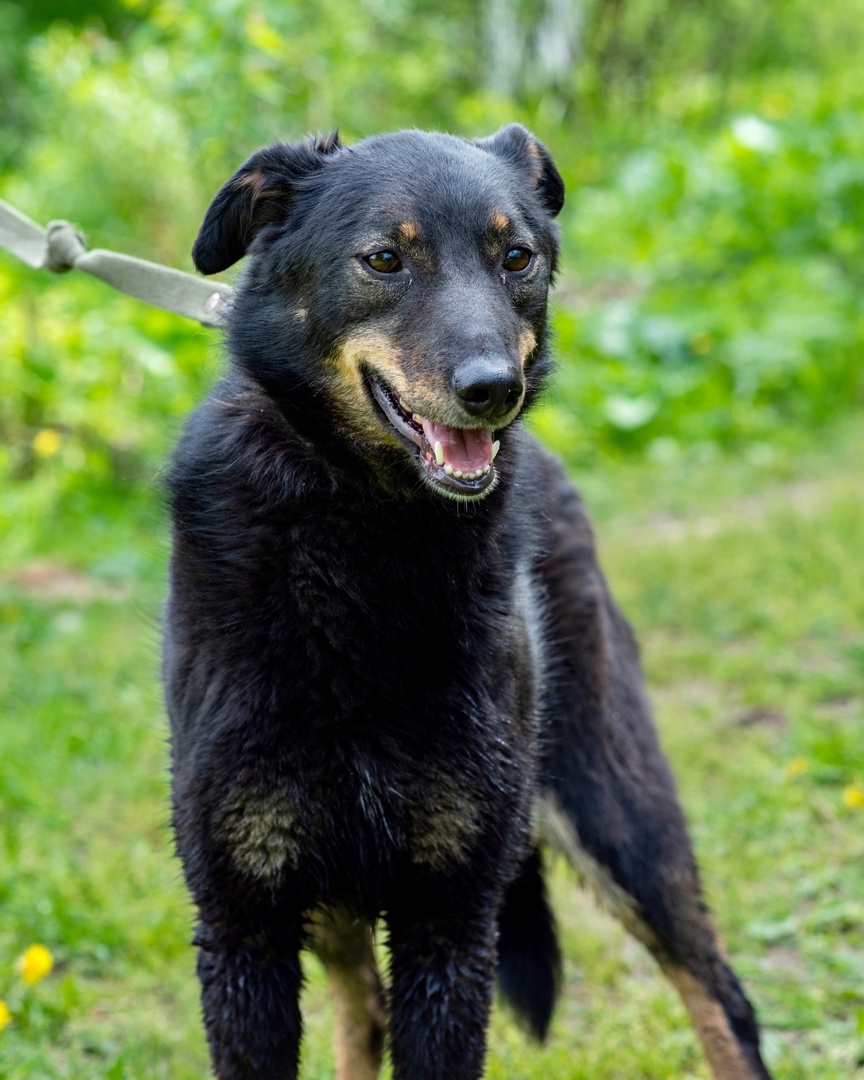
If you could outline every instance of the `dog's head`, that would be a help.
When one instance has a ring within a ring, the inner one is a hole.
[[[214,197],[192,251],[197,268],[207,274],[225,269],[248,252],[253,256],[228,316],[232,355],[284,408],[302,399],[304,409],[327,410],[329,427],[348,439],[352,449],[397,472],[409,461],[434,492],[467,501],[483,497],[496,485],[499,438],[537,394],[547,369],[547,293],[558,255],[554,218],[563,204],[564,185],[545,148],[524,129],[512,124],[491,137],[473,142],[450,136],[410,131],[375,137],[346,149],[336,137],[298,144],[277,144],[254,154]]]

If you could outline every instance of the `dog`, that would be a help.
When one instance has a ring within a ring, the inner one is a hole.
[[[563,204],[564,184],[546,148],[524,128],[512,124],[481,140],[405,130],[344,146],[336,135],[256,151],[215,195],[193,248],[196,268],[209,275],[250,257],[226,316],[228,372],[187,423],[168,474],[173,540],[165,629],[164,680],[172,734],[173,830],[198,919],[196,936],[203,1016],[214,1072],[221,1080],[295,1080],[301,1039],[301,949],[316,949],[332,982],[338,1080],[373,1080],[387,1045],[395,1080],[474,1080],[482,1075],[495,981],[534,1036],[545,1037],[560,980],[561,960],[543,877],[545,848],[558,849],[651,954],[679,991],[718,1080],[766,1080],[754,1011],[728,963],[703,900],[687,828],[646,700],[635,641],[602,576],[586,511],[558,462],[525,431],[521,420],[543,389],[551,367],[547,299],[560,251],[555,219]],[[383,922],[390,962],[386,991],[376,968],[372,931]]]

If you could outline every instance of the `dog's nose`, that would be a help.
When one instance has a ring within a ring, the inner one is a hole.
[[[456,369],[454,376],[454,388],[466,411],[476,417],[493,420],[510,412],[519,401],[524,390],[521,368],[509,362],[485,358],[475,358],[465,362]]]

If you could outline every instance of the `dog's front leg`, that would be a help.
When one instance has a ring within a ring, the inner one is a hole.
[[[201,983],[204,1020],[215,1077],[224,1080],[297,1080],[301,1023],[299,1004],[301,973],[299,958],[301,923],[299,919],[278,925],[255,921],[243,926],[233,922],[201,923],[194,942],[199,946],[198,972]]]
[[[486,1035],[494,983],[496,924],[494,904],[483,908],[448,907],[433,914],[413,915],[410,909],[395,911],[388,918],[391,954],[391,1006],[390,1041],[394,1080],[477,1080],[482,1074],[486,1048]],[[470,890],[471,882],[465,882],[462,889]]]

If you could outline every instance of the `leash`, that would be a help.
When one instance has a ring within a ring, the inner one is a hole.
[[[205,281],[185,272],[133,257],[101,249],[87,250],[81,233],[66,221],[53,221],[44,229],[0,199],[0,245],[32,268],[62,273],[74,268],[95,276],[115,288],[146,302],[195,320],[206,326],[218,327],[223,325],[223,314],[233,292],[232,287],[223,283]]]

